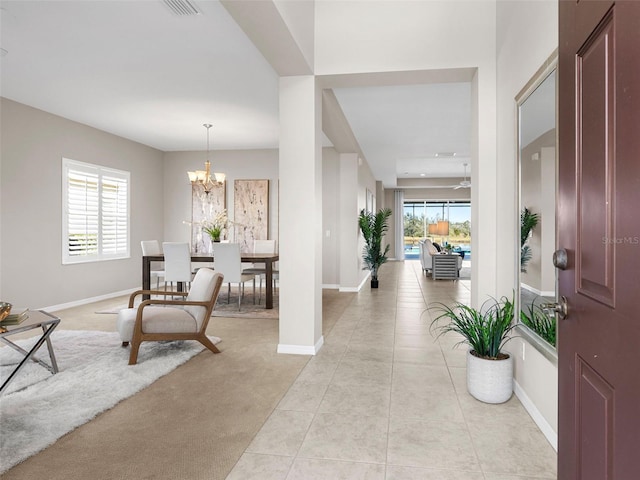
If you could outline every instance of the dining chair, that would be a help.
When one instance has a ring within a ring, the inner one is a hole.
[[[207,326],[218,297],[224,277],[221,273],[203,267],[197,272],[190,292],[170,292],[181,297],[179,301],[166,298],[168,292],[139,290],[130,295],[128,307],[119,311],[117,323],[117,328],[124,348],[131,343],[131,350],[129,360],[129,365],[136,365],[140,344],[145,341],[190,340],[197,340],[214,353],[219,353],[218,349],[206,334]],[[135,297],[146,292],[155,295],[165,295],[164,299],[152,299],[144,301],[138,306],[134,308]]]
[[[266,267],[264,263],[258,262],[260,263],[254,263],[251,267],[243,269],[243,273],[251,274],[254,275],[253,282],[253,286],[254,300],[255,296],[256,275],[259,279],[259,303],[261,302],[262,286],[262,281],[265,276],[266,278]],[[276,253],[276,240],[254,240],[253,252],[261,254],[268,253]],[[273,274],[274,288],[275,286],[275,281],[279,272],[274,268]]]
[[[179,282],[183,283],[185,292],[192,280],[190,247],[189,243],[183,242],[164,242],[163,247],[165,262],[165,292],[169,282],[173,291],[173,282]]]
[[[158,240],[149,240],[145,241],[141,241],[141,247],[143,256],[157,255],[161,255],[163,253]],[[156,279],[156,289],[159,289],[160,278],[165,276],[165,271],[160,269],[151,269],[150,274],[151,279]]]
[[[231,283],[238,283],[239,290],[238,293],[238,311],[241,307],[241,300],[244,295],[244,282],[254,279],[256,275],[246,274],[242,271],[240,245],[236,243],[213,243],[214,270],[222,273],[228,285],[228,304],[230,300]]]

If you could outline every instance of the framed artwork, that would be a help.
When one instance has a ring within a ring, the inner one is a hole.
[[[255,239],[268,239],[269,187],[269,179],[263,180],[235,180],[234,185],[234,218],[233,222],[234,234],[234,241],[240,244],[241,252],[249,252],[253,251],[253,243]]]
[[[210,222],[218,215],[224,212],[226,208],[226,182],[223,185],[214,187],[208,194],[204,191],[203,187],[199,185],[192,185],[192,208],[191,231],[191,248],[193,253],[209,253],[211,250],[211,241],[209,236],[202,231],[203,224]]]

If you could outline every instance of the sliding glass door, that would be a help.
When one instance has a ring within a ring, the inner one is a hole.
[[[404,242],[406,259],[418,259],[418,246],[421,239],[428,238],[442,247],[450,244],[453,251],[460,252],[466,258],[470,258],[471,230],[471,206],[469,201],[405,201],[404,206]]]

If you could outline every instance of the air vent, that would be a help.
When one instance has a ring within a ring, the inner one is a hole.
[[[199,15],[202,13],[194,3],[188,0],[163,0],[163,3],[170,8],[170,9],[175,15],[182,16],[188,16]]]

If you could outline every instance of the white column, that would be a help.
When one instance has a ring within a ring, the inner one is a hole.
[[[471,305],[478,308],[488,297],[497,295],[497,255],[501,254],[497,250],[498,236],[512,233],[503,231],[503,227],[497,221],[497,216],[502,216],[501,207],[498,203],[497,167],[496,116],[496,103],[495,70],[484,68],[481,77],[477,71],[472,81],[472,149],[471,172],[472,237],[471,246],[472,278]],[[510,272],[509,282],[513,282],[514,273]]]
[[[321,97],[314,76],[280,77],[280,146],[279,150],[280,244],[279,279],[280,283],[279,330],[278,353],[307,354],[316,354],[323,342],[322,333],[322,198]]]

